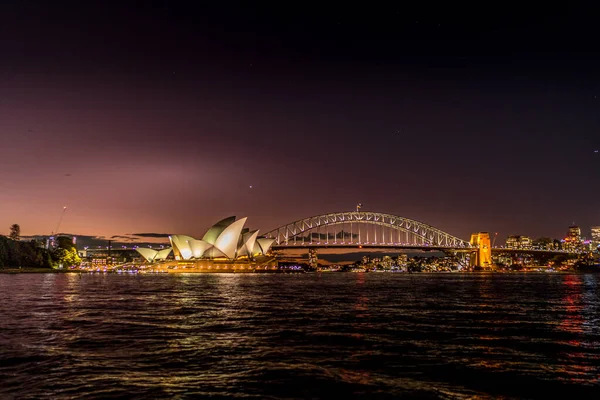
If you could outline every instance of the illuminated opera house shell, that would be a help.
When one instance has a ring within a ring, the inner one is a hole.
[[[146,260],[151,262],[165,260],[171,252],[172,248],[163,249],[159,251],[148,248],[135,248]]]
[[[172,247],[168,249],[157,251],[151,249],[139,248],[138,251],[146,260],[151,262],[165,260],[172,250],[176,260],[205,259],[225,258],[232,260],[240,258],[250,258],[257,256],[266,255],[275,239],[258,238],[258,230],[251,231],[243,227],[247,218],[242,218],[236,221],[236,217],[232,216],[222,220],[211,227],[200,240],[184,235],[173,235],[169,237]]]

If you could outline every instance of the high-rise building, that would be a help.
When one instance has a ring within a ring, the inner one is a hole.
[[[513,235],[515,236],[508,236],[507,240],[506,241],[506,248],[509,249],[531,249],[532,245],[532,240],[530,237],[524,236],[519,236]]]
[[[592,245],[594,249],[597,249],[600,245],[600,226],[595,226],[591,227],[591,235]]]
[[[574,251],[582,249],[581,229],[577,226],[574,225],[569,227],[567,234],[563,241],[563,249],[568,250]]]
[[[579,240],[581,239],[581,229],[577,226],[571,226],[570,228],[569,226],[567,237],[570,237]]]

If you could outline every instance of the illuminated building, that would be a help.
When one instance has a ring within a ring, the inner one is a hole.
[[[581,250],[583,244],[581,236],[581,229],[577,226],[572,226],[568,228],[567,236],[563,240],[563,249],[565,250],[574,251]]]
[[[592,227],[591,228],[591,235],[592,245],[595,251],[600,245],[600,226],[594,226]]]
[[[308,254],[308,263],[310,267],[314,269],[318,268],[318,258],[316,249],[312,248],[310,248]]]
[[[386,256],[383,257],[381,264],[382,265],[384,269],[391,269],[393,265],[393,261],[391,257],[386,255]]]
[[[509,249],[531,249],[532,247],[532,241],[530,237],[524,236],[520,236],[512,235],[514,236],[509,236],[506,240],[506,248]]]
[[[145,249],[119,248],[114,248],[107,246],[106,247],[90,248],[85,248],[78,253],[83,260],[85,265],[89,265],[93,267],[106,267],[131,262],[136,262],[141,260],[140,255]]]
[[[91,258],[91,261],[89,265],[94,269],[102,268],[106,268],[107,266],[112,265],[111,260],[110,260],[105,257],[101,258]]]
[[[396,262],[399,267],[406,267],[408,262],[408,255],[406,254],[401,254],[397,256]]]
[[[572,226],[570,227],[569,227],[567,236],[570,237],[575,238],[579,240],[581,237],[581,229],[577,226]]]
[[[172,247],[162,250],[140,248],[136,250],[149,262],[165,261],[172,251],[176,261],[199,260],[217,260],[232,261],[242,259],[250,260],[256,256],[266,256],[275,239],[258,238],[258,230],[251,231],[243,227],[247,218],[242,218],[236,221],[236,217],[232,216],[218,222],[210,228],[200,240],[184,235],[173,235],[169,237]]]

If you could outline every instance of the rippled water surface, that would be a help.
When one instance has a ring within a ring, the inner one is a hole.
[[[599,275],[528,274],[482,275],[432,274],[331,273],[325,274],[271,275],[204,274],[200,275],[111,275],[41,274],[0,275],[0,399],[23,398],[341,398],[546,398],[559,396],[600,398],[600,322]]]

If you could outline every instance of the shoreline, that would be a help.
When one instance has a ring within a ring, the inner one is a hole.
[[[78,270],[55,269],[47,268],[0,268],[0,274],[7,274],[30,273],[78,273],[84,271]]]
[[[389,271],[371,272],[333,271],[249,271],[243,272],[239,271],[235,272],[231,271],[209,271],[192,271],[144,272],[140,274],[158,275],[187,274],[241,274],[245,275],[250,274],[286,274],[309,273],[320,274],[318,273],[336,274],[343,273],[347,274],[366,273],[385,273],[414,275],[423,274],[581,274],[600,273],[600,271],[586,271],[571,270],[567,271],[555,271],[551,272],[537,271],[446,271],[434,272],[430,271],[407,273],[409,272],[397,272]],[[58,269],[36,268],[0,268],[0,274],[17,274],[46,273],[67,274],[71,273],[80,274],[107,274],[128,275],[131,274],[127,272],[107,271],[94,271],[74,269]]]

